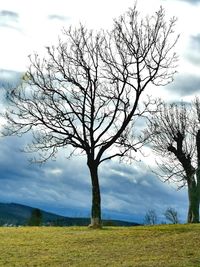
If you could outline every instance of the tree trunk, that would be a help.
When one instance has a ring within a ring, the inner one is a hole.
[[[95,161],[91,161],[93,162],[89,162],[88,165],[90,171],[92,186],[92,200],[91,219],[91,224],[88,226],[91,228],[98,229],[96,228],[101,228],[102,224],[101,223],[101,202],[100,189],[98,175],[98,163],[97,165]]]
[[[188,197],[189,201],[188,216],[187,222],[190,223],[199,223],[199,191],[197,186],[195,182],[188,184]]]

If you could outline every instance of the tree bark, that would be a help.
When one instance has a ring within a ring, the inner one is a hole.
[[[102,227],[101,220],[101,202],[100,189],[98,175],[98,164],[94,161],[90,161],[92,162],[88,162],[88,166],[90,171],[92,186],[92,199],[91,218],[91,224],[88,226],[91,228],[97,229]]]
[[[189,202],[188,215],[187,222],[190,223],[199,223],[199,189],[195,181],[188,184],[188,196]]]

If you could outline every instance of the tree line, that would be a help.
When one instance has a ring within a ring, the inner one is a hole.
[[[22,135],[28,132],[32,133],[32,142],[24,149],[29,152],[38,152],[38,157],[34,162],[46,162],[49,158],[54,158],[60,149],[67,148],[70,157],[76,154],[84,154],[89,171],[92,189],[91,228],[101,228],[101,197],[98,170],[101,164],[114,158],[127,159],[134,162],[136,152],[149,142],[152,148],[163,161],[158,163],[159,169],[158,173],[165,180],[180,182],[182,186],[187,185],[189,202],[188,222],[199,222],[200,134],[199,126],[200,118],[200,107],[197,97],[191,107],[186,103],[169,104],[148,97],[144,100],[146,88],[151,85],[155,86],[166,85],[173,81],[178,58],[174,50],[178,37],[175,33],[176,18],[166,19],[165,12],[162,7],[151,16],[142,17],[138,11],[136,5],[114,21],[112,29],[95,31],[88,29],[82,25],[76,28],[70,27],[64,31],[56,46],[46,47],[46,54],[43,58],[37,54],[30,56],[30,65],[23,77],[20,85],[7,91],[6,96],[8,103],[7,111],[3,115],[6,120],[3,132],[4,136]],[[147,128],[138,138],[136,121],[144,118],[148,120]]]

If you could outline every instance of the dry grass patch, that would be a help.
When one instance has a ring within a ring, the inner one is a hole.
[[[170,267],[174,266],[181,267],[200,267],[200,225],[162,225],[164,226],[144,227],[132,227],[128,228],[122,227],[107,227],[102,230],[92,230],[85,227],[33,227],[11,228],[0,228],[0,266],[16,266],[23,267],[34,266],[68,266],[93,267],[108,266],[119,267],[117,266],[132,267],[136,266],[145,267]]]

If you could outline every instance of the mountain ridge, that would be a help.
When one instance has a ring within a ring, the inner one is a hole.
[[[16,203],[0,203],[0,225],[27,225],[28,219],[30,218],[32,211],[36,208],[30,206]],[[84,226],[89,224],[90,223],[90,219],[89,218],[75,217],[69,217],[60,215],[40,209],[40,210],[42,214],[42,225],[63,226]],[[138,223],[119,220],[114,220],[111,219],[107,220],[103,220],[103,224],[105,225],[116,226],[135,226],[139,225]]]

